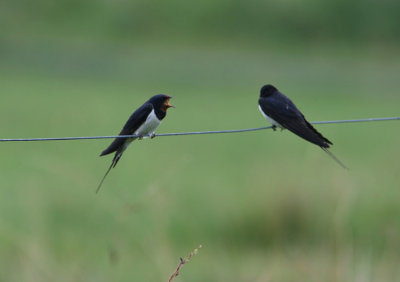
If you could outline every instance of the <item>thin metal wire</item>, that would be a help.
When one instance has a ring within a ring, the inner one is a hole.
[[[0,139],[0,142],[23,141],[50,141],[73,140],[101,139],[122,138],[136,138],[140,136],[134,135],[119,135],[117,136],[98,136],[76,137],[66,137],[44,138],[16,138]],[[176,136],[191,135],[212,134],[235,133],[255,131],[267,129],[271,129],[272,127],[273,126],[261,127],[245,129],[231,130],[205,131],[188,132],[178,133],[172,133],[156,134],[155,136],[159,137],[166,136]],[[319,121],[311,122],[311,124],[325,124],[348,123],[366,122],[381,121],[400,120],[400,117],[390,117],[386,118],[379,118],[357,119],[346,120],[324,121]],[[146,135],[145,137],[151,137]]]

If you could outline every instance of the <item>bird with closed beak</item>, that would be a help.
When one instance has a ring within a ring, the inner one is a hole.
[[[287,129],[302,138],[320,147],[329,155],[341,166],[347,169],[347,167],[335,156],[328,149],[333,143],[316,130],[305,118],[304,116],[291,100],[283,94],[276,88],[269,84],[261,87],[260,96],[258,102],[259,109],[265,118],[271,123],[274,130],[278,127],[282,129]]]

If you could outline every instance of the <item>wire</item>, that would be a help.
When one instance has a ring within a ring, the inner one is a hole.
[[[116,136],[98,136],[76,137],[66,137],[44,138],[16,138],[0,139],[0,142],[23,141],[50,141],[73,140],[101,139],[122,138],[137,138],[140,136],[134,135],[120,135]],[[269,129],[273,128],[271,125],[266,127],[261,127],[245,129],[231,130],[205,131],[186,132],[180,133],[172,133],[156,134],[155,136],[159,137],[166,136],[175,136],[192,135],[213,134],[234,133],[255,131]],[[390,117],[386,118],[377,118],[359,119],[345,120],[325,121],[321,121],[311,122],[311,124],[325,124],[348,123],[366,122],[381,121],[400,120],[400,117]],[[148,134],[142,137],[150,137]]]

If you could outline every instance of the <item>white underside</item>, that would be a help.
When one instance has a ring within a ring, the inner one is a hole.
[[[153,134],[156,129],[160,124],[161,122],[157,117],[153,109],[152,111],[149,115],[146,120],[134,133],[136,135],[140,135],[142,136],[149,135]],[[122,152],[129,146],[131,142],[135,140],[137,138],[130,138],[124,143],[124,147],[122,151]]]
[[[152,111],[149,115],[146,120],[135,132],[136,135],[143,135],[141,136],[147,135],[151,135],[156,129],[160,124],[161,122],[157,117],[153,109]]]
[[[260,106],[258,106],[260,111],[262,114],[271,124],[276,126],[282,129],[285,127],[282,126],[273,119],[264,113]]]

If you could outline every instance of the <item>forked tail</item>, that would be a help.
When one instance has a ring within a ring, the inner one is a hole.
[[[112,163],[106,172],[101,181],[96,190],[96,194],[98,193],[106,177],[110,171],[113,166],[114,163]]]
[[[333,153],[328,150],[328,148],[321,147],[322,151],[323,150],[333,159],[343,168],[347,170],[348,170],[348,167],[336,157]]]
[[[112,168],[115,167],[122,155],[122,153],[121,152],[117,152],[114,157],[110,166],[103,177],[101,181],[96,190],[96,194],[98,193],[106,177]]]

